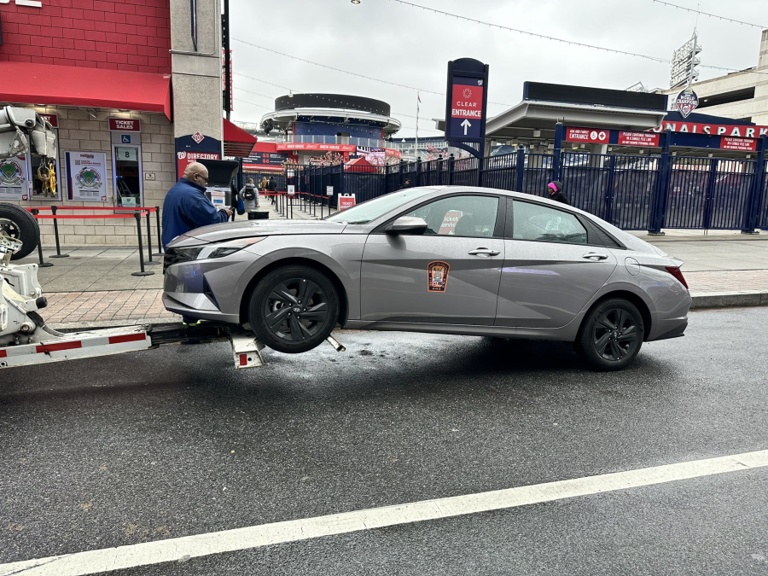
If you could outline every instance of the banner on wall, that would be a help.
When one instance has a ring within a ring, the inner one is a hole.
[[[29,196],[26,165],[26,156],[22,156],[0,160],[0,201],[7,200],[28,200]]]
[[[67,152],[66,157],[68,188],[68,199],[74,201],[97,202],[107,202],[108,198],[107,191],[107,162],[105,153],[85,152]]]

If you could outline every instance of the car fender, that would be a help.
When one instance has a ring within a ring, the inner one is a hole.
[[[253,279],[267,267],[271,267],[279,262],[294,259],[302,259],[322,265],[333,273],[341,284],[346,294],[348,310],[348,319],[358,319],[360,312],[360,297],[359,292],[362,254],[366,236],[357,237],[345,235],[343,242],[331,243],[324,249],[313,248],[308,245],[295,245],[296,237],[293,238],[294,245],[290,245],[276,246],[267,251],[263,249],[268,247],[256,245],[254,247],[265,252],[253,264],[240,279],[242,294],[245,294]],[[312,240],[302,237],[303,243],[312,244]],[[281,237],[273,237],[277,242],[281,244]],[[328,239],[327,235],[324,240]]]

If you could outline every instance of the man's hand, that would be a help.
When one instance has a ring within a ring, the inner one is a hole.
[[[228,215],[228,217],[232,217],[233,213],[234,213],[234,209],[230,207],[230,208],[225,209],[225,211]]]

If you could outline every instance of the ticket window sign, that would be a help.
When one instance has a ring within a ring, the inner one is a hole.
[[[66,153],[67,178],[69,193],[69,200],[89,202],[107,202],[108,198],[107,191],[107,162],[105,153],[79,151]]]
[[[338,195],[337,210],[342,211],[354,207],[356,204],[356,197],[354,193],[350,195]]]
[[[488,80],[488,66],[474,59],[467,58],[449,62],[448,69],[448,81],[446,101],[446,137],[448,141],[472,143],[484,143],[486,119]]]

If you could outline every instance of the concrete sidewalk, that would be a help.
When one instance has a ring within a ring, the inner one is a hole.
[[[145,266],[154,275],[142,277],[131,276],[139,269],[138,250],[129,248],[102,248],[88,247],[64,250],[70,258],[48,260],[56,251],[44,250],[45,259],[53,263],[52,267],[39,269],[39,276],[50,305],[43,315],[51,325],[62,328],[73,328],[178,321],[179,317],[164,310],[161,300],[163,278],[160,257],[153,257],[158,264]],[[670,231],[664,236],[651,236],[639,232],[634,234],[657,246],[669,254],[684,261],[683,271],[694,297],[694,307],[753,306],[768,305],[768,235],[742,235],[737,232],[718,232],[705,235],[700,231]],[[270,212],[270,219],[284,219],[269,202],[262,201],[262,208]],[[294,219],[313,219],[312,215],[294,206]],[[37,262],[37,257],[30,256],[20,262]]]

